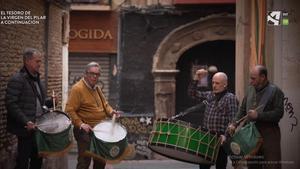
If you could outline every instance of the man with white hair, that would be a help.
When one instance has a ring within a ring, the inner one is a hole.
[[[76,169],[88,169],[90,165],[91,161],[91,157],[85,156],[85,151],[89,149],[89,146],[91,141],[91,137],[90,133],[92,132],[94,126],[101,122],[103,120],[108,117],[112,117],[113,114],[119,115],[117,111],[116,111],[110,106],[100,88],[97,84],[99,78],[101,74],[100,70],[100,65],[95,62],[91,62],[86,65],[84,76],[81,80],[74,85],[71,90],[69,96],[66,106],[65,110],[70,116],[72,120],[74,127],[74,136],[77,142],[78,148],[78,161]],[[96,169],[105,169],[105,161],[102,162],[94,159],[93,168]]]
[[[205,99],[207,103],[204,115],[203,127],[207,129],[212,132],[215,132],[221,136],[221,145],[225,142],[226,138],[225,133],[227,126],[234,118],[236,113],[238,110],[238,103],[237,99],[235,95],[227,91],[228,79],[226,74],[222,72],[218,72],[213,76],[212,81],[212,91],[208,91],[202,92],[197,90],[197,85],[201,80],[202,76],[205,76],[205,73],[202,73],[194,77],[198,77],[198,79],[194,79],[189,87],[189,95],[194,98],[200,100]],[[227,165],[227,155],[225,151],[222,146],[221,146],[218,155],[216,163],[216,169],[225,169]],[[206,168],[210,168],[210,165],[200,164],[200,169]],[[204,71],[200,70],[196,72],[202,72]],[[204,72],[207,72],[205,69]]]

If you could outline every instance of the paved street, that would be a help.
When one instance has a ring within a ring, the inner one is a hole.
[[[197,169],[199,168],[198,165],[183,162],[169,159],[165,159],[167,160],[130,160],[122,161],[121,163],[117,164],[112,164],[114,165],[108,164],[106,167],[106,169]],[[75,169],[76,167],[77,160],[76,159],[76,154],[74,153],[70,153],[68,157],[68,168],[71,169]],[[231,166],[230,159],[228,162],[227,169],[233,169]],[[214,165],[211,169],[215,169]],[[91,167],[90,167],[91,169],[93,168]]]

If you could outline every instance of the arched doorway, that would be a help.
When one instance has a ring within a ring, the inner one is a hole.
[[[155,91],[154,95],[155,103],[155,113],[156,117],[160,118],[162,117],[166,118],[175,115],[176,107],[176,75],[179,71],[176,66],[179,59],[183,54],[192,48],[196,46],[207,42],[224,40],[235,41],[235,17],[227,15],[213,15],[198,20],[188,24],[179,27],[170,33],[161,43],[154,56],[153,66],[154,84]],[[233,62],[233,66],[235,66]]]
[[[212,65],[216,66],[219,71],[225,72],[228,76],[228,91],[235,93],[235,41],[229,40],[217,40],[215,41],[210,41],[202,43],[191,48],[182,54],[178,60],[176,65],[176,69],[180,71],[175,75],[176,81],[176,96],[175,113],[177,114],[194,105],[199,104],[198,100],[193,100],[188,94],[188,86],[192,79],[196,70],[200,68],[207,68]],[[202,113],[205,107],[199,111],[190,113],[179,119],[190,122],[194,124],[200,125],[203,117]],[[203,87],[203,90],[211,90],[211,82],[207,82],[207,87]],[[211,77],[207,80],[211,81]]]

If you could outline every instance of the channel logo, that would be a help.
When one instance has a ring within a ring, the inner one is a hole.
[[[287,26],[289,23],[288,17],[288,13],[287,12],[277,11],[268,11],[267,18],[267,24],[273,26],[278,26],[282,25]]]

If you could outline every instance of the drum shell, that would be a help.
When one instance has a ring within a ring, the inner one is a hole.
[[[101,128],[101,125],[108,124],[112,125],[112,121],[110,120],[104,120],[98,124],[93,128],[94,132],[92,133],[90,145],[89,150],[85,153],[88,155],[95,157],[98,159],[104,160],[108,162],[116,161],[120,160],[120,158],[123,154],[125,150],[128,145],[127,138],[127,132],[125,128],[125,127],[118,123],[115,123],[114,127],[116,127],[112,129],[120,129],[122,130],[123,134],[121,138],[121,139],[114,141],[105,141],[97,137],[95,133],[99,129]],[[107,132],[111,132],[109,128],[105,133]],[[121,131],[114,131],[115,134]]]
[[[227,152],[231,157],[234,160],[240,160],[247,159],[251,156],[255,155],[259,149],[262,145],[263,141],[263,139],[261,135],[255,126],[255,125],[252,121],[244,126],[233,135],[228,141],[225,145],[225,148]]]
[[[127,142],[127,138],[125,138],[117,142],[106,142],[97,138],[93,133],[91,140],[89,151],[101,157],[106,160],[112,160],[116,159],[122,155],[124,151],[128,144]]]
[[[62,131],[55,133],[48,133],[38,128],[35,133],[35,136],[38,149],[38,152],[40,156],[53,156],[62,155],[66,153],[71,147],[72,143],[72,139],[71,128],[72,128],[71,124],[72,123],[68,124],[67,128]],[[60,111],[49,112],[51,113],[55,113],[66,116],[66,120],[70,118],[64,113]],[[42,115],[46,116],[48,114],[47,113]]]

